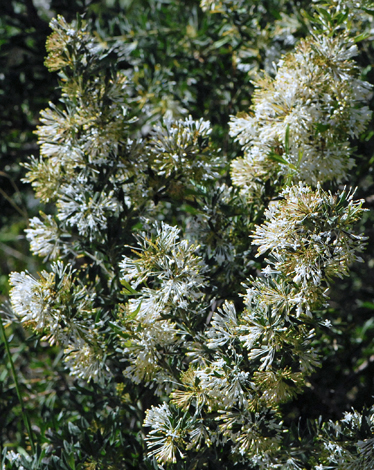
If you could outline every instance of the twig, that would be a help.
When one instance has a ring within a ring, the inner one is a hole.
[[[9,255],[12,256],[17,259],[24,261],[28,261],[30,260],[29,257],[28,257],[17,250],[14,249],[6,245],[5,243],[1,242],[0,243],[0,250]]]
[[[23,204],[23,208],[21,208],[7,195],[5,191],[0,188],[0,192],[3,196],[20,214],[27,219],[28,219],[28,214],[27,210]],[[12,178],[6,173],[2,171],[0,171],[0,176],[2,176],[8,178],[16,193],[17,194],[22,198],[22,196],[16,184]]]
[[[6,336],[5,330],[2,319],[0,314],[0,329],[2,334],[3,340],[9,361],[11,371],[15,385],[16,390],[21,409],[23,420],[28,433],[32,452],[35,454],[35,446],[33,438],[33,434],[29,418],[25,408],[21,392],[18,381],[17,375],[15,369],[8,342]]]

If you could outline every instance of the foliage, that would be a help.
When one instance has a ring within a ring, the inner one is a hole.
[[[361,280],[357,263],[365,258],[373,266],[370,248],[365,252],[372,216],[365,208],[372,187],[370,133],[366,130],[371,117],[371,86],[360,69],[371,57],[370,40],[360,30],[371,26],[371,4],[347,6],[338,1],[315,4],[281,1],[253,2],[241,1],[209,2],[130,2],[126,3],[126,17],[112,17],[118,6],[91,5],[85,18],[69,21],[60,15],[51,20],[45,65],[59,76],[60,99],[42,112],[36,133],[41,152],[24,163],[25,179],[34,189],[42,211],[31,218],[25,233],[33,253],[44,259],[37,275],[33,267],[10,274],[10,305],[4,304],[3,317],[19,339],[18,358],[6,328],[2,339],[11,374],[4,369],[1,395],[15,401],[12,379],[19,399],[19,409],[5,415],[3,469],[195,469],[199,468],[314,469],[373,468],[374,410],[370,396],[373,390],[372,293],[367,280]],[[356,305],[357,319],[345,310],[347,300]],[[357,193],[341,186],[342,181],[358,185]],[[48,381],[34,378],[48,372]],[[356,284],[354,297],[346,288]],[[340,392],[328,399],[332,387]]]

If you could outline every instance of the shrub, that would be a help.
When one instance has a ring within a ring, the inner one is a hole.
[[[369,138],[371,85],[363,79],[353,58],[359,53],[357,30],[370,21],[369,5],[343,7],[339,1],[315,8],[315,16],[290,13],[292,2],[265,2],[261,8],[248,2],[202,2],[205,22],[220,22],[220,46],[230,44],[235,67],[249,71],[238,58],[247,54],[251,35],[258,52],[262,15],[272,15],[290,34],[285,46],[293,45],[305,27],[307,35],[279,60],[276,68],[256,77],[252,106],[231,117],[230,134],[240,146],[226,144],[228,129],[222,126],[224,112],[219,107],[219,117],[210,119],[210,103],[200,117],[199,88],[195,76],[188,77],[192,90],[185,89],[178,66],[164,65],[169,81],[157,84],[158,65],[154,67],[152,80],[147,79],[148,69],[139,61],[147,46],[138,30],[140,48],[135,40],[124,43],[116,37],[100,37],[82,17],[69,24],[61,15],[51,22],[52,33],[47,42],[47,67],[60,75],[61,101],[42,111],[37,133],[42,156],[28,159],[26,177],[46,210],[32,219],[26,232],[32,251],[48,264],[37,276],[26,271],[12,273],[9,318],[29,329],[43,342],[62,349],[68,384],[76,402],[72,411],[63,407],[49,429],[34,429],[23,409],[30,450],[4,451],[3,465],[5,469],[162,468],[196,469],[200,468],[307,469],[371,469],[374,462],[374,408],[351,409],[350,366],[357,372],[370,366],[373,345],[362,329],[372,330],[371,319],[357,332],[349,332],[343,312],[328,291],[336,280],[349,276],[351,264],[360,261],[368,239],[362,232],[370,218],[355,192],[340,185],[352,178],[355,152],[351,139]],[[339,376],[339,337],[356,340],[360,334],[366,356],[346,365],[348,371]],[[329,370],[339,377],[342,391],[327,410],[314,405],[330,388]],[[266,22],[267,44],[281,44],[278,29]],[[189,52],[199,34],[191,22],[186,30],[191,44],[180,42]],[[222,81],[222,89],[233,87],[233,81]],[[209,63],[204,76],[212,76],[213,70]],[[249,37],[248,26],[257,26]]]

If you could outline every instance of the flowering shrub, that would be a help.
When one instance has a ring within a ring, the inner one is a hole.
[[[348,276],[351,264],[361,260],[367,239],[355,227],[364,217],[363,199],[355,199],[355,192],[338,185],[347,180],[354,163],[350,140],[363,134],[372,115],[368,105],[372,86],[360,78],[354,58],[357,54],[354,17],[371,11],[343,10],[340,2],[333,2],[326,8],[317,9],[308,35],[279,61],[273,78],[266,74],[257,80],[251,108],[231,118],[230,133],[240,144],[244,155],[233,158],[215,145],[214,128],[207,119],[177,116],[170,108],[156,124],[157,106],[137,85],[136,69],[115,67],[119,51],[99,39],[81,18],[69,25],[61,16],[51,22],[53,32],[48,40],[46,66],[60,75],[61,101],[42,112],[38,134],[41,158],[29,158],[27,178],[50,213],[32,218],[26,233],[32,250],[49,264],[38,276],[25,272],[10,275],[12,316],[50,345],[59,344],[81,409],[68,420],[69,438],[39,430],[39,447],[28,432],[33,452],[4,452],[4,469],[163,468],[194,469],[206,468],[301,469],[371,469],[373,464],[374,408],[341,413],[340,420],[304,416],[296,401],[319,385],[314,382],[323,369],[332,337],[339,328],[330,305],[329,288],[335,280]],[[202,9],[230,17],[230,11],[243,13],[246,2],[202,2]],[[87,385],[92,398],[99,397],[96,415],[84,399]],[[226,174],[230,164],[233,186]],[[131,63],[131,48],[126,52]]]

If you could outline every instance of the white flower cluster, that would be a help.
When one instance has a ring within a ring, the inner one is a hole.
[[[38,132],[42,158],[30,162],[28,180],[33,183],[43,201],[56,201],[56,218],[42,214],[32,219],[26,232],[33,252],[52,260],[65,255],[72,263],[53,262],[49,273],[43,270],[38,279],[25,272],[11,274],[11,303],[18,318],[52,344],[58,342],[64,348],[65,362],[73,375],[81,379],[102,381],[110,375],[106,356],[114,355],[113,367],[124,373],[125,382],[157,389],[154,395],[170,400],[147,410],[144,426],[151,428],[146,438],[150,456],[162,465],[174,464],[189,452],[214,446],[230,447],[234,462],[264,470],[301,470],[304,466],[298,458],[304,450],[286,445],[280,406],[302,392],[308,376],[322,363],[314,342],[316,325],[330,326],[311,313],[325,305],[330,279],[347,275],[350,262],[359,261],[365,238],[352,233],[352,226],[363,215],[362,203],[345,190],[338,197],[321,189],[319,181],[343,180],[352,164],[348,139],[360,135],[371,114],[362,104],[369,98],[370,86],[359,80],[352,60],[357,48],[345,34],[322,35],[301,41],[295,51],[280,62],[274,80],[266,77],[259,81],[250,115],[241,115],[231,120],[231,134],[243,146],[244,156],[232,162],[232,180],[242,189],[241,202],[261,191],[264,180],[285,178],[285,188],[265,211],[265,220],[251,235],[259,256],[268,255],[267,265],[256,279],[249,278],[240,312],[233,301],[215,300],[235,281],[228,265],[253,254],[249,246],[236,239],[262,215],[263,203],[229,214],[232,219],[243,219],[236,225],[230,220],[219,241],[214,240],[206,249],[212,282],[205,277],[206,268],[197,245],[181,238],[181,230],[162,221],[137,236],[137,247],[125,245],[142,214],[155,207],[158,191],[171,196],[192,179],[201,187],[201,212],[184,221],[193,237],[205,242],[206,224],[217,227],[226,215],[215,207],[230,206],[236,192],[218,182],[219,167],[207,143],[212,129],[208,121],[187,119],[173,122],[166,118],[146,142],[132,140],[129,130],[132,110],[127,91],[128,79],[120,74],[112,77],[91,73],[99,45],[84,29],[73,29],[61,18],[52,23],[54,31],[49,42],[49,65],[53,70],[87,64],[87,82],[73,77],[62,84],[65,111],[53,106],[44,112]],[[339,424],[328,423],[339,440],[324,436],[324,455],[318,468],[349,469],[367,470],[374,461],[371,438],[361,442],[355,440],[363,423],[374,433],[373,412],[368,420],[355,412],[346,414]],[[202,0],[202,8],[212,10],[245,2]],[[153,218],[169,217],[167,201]],[[348,440],[357,443],[359,458],[353,457]],[[212,309],[207,317],[208,298]]]
[[[27,272],[10,274],[10,283],[12,287],[10,294],[12,306],[14,311],[25,325],[40,333],[45,335],[42,339],[48,340],[50,344],[59,343],[65,348],[67,366],[72,366],[71,373],[86,379],[99,379],[106,374],[102,348],[97,339],[97,328],[92,319],[92,315],[95,310],[94,305],[95,294],[73,280],[73,272],[70,265],[64,265],[60,260],[52,264],[50,273],[42,271],[40,275],[40,279],[36,279]]]
[[[93,163],[102,156],[116,150],[123,134],[128,125],[127,112],[128,85],[126,75],[118,74],[108,81],[98,75],[82,81],[76,74],[68,80],[64,79],[62,91],[67,104],[67,110],[61,110],[52,104],[50,108],[41,113],[41,121],[43,125],[38,127],[38,133],[42,154],[46,157],[51,157],[51,163],[59,165],[62,161],[66,166],[83,165],[88,162]],[[57,19],[53,19],[50,24],[53,32],[47,41],[47,49],[49,53],[45,63],[50,70],[59,71],[65,67],[75,71],[81,67],[85,67],[86,71],[95,70],[97,59],[103,51],[103,47],[97,39],[89,33],[85,21],[78,27],[72,24],[68,24],[60,14]]]
[[[141,284],[146,284],[140,290],[135,297],[129,300],[124,320],[131,331],[131,339],[125,343],[122,353],[128,356],[130,364],[124,373],[137,383],[144,381],[149,382],[155,378],[157,382],[165,382],[165,373],[160,366],[160,361],[166,351],[171,352],[176,344],[183,340],[174,320],[164,318],[170,316],[177,320],[179,311],[187,312],[191,302],[201,299],[202,295],[200,291],[204,280],[202,272],[204,266],[201,260],[195,253],[198,247],[190,244],[185,240],[179,241],[179,234],[180,230],[164,223],[156,226],[156,231],[155,235],[143,233],[138,237],[137,259],[130,258],[125,256],[121,265],[122,277],[125,287],[129,286],[129,294]]]
[[[61,247],[59,242],[61,234],[55,219],[50,215],[41,214],[43,221],[37,217],[33,217],[29,222],[30,228],[25,230],[27,240],[29,240],[32,252],[41,256],[45,256],[45,258],[54,260],[59,256]],[[68,233],[63,235],[68,236]]]
[[[246,457],[249,462],[261,470],[269,468],[274,468],[274,457],[279,449],[281,441],[282,425],[271,414],[267,416],[258,412],[252,413],[248,412],[224,411],[219,418],[220,426],[220,431],[223,435],[233,441],[233,452]]]
[[[282,428],[281,424],[272,414],[254,413],[239,411],[221,411],[216,418],[217,425],[215,430],[209,428],[200,420],[190,416],[186,413],[182,415],[172,407],[165,403],[157,407],[153,406],[147,411],[143,426],[152,428],[145,439],[150,449],[149,456],[155,456],[159,464],[176,463],[177,458],[181,459],[185,458],[184,449],[198,449],[204,444],[209,447],[213,445],[225,444],[229,441],[233,442],[232,453],[237,457],[261,470],[285,468],[291,470],[297,470],[301,467],[289,465],[292,463],[297,464],[296,459],[287,459],[288,465],[280,467],[279,461],[277,461],[276,456],[280,449]]]
[[[154,135],[148,145],[148,149],[150,153],[154,158],[153,165],[159,175],[164,175],[168,178],[173,172],[182,176],[186,179],[193,177],[194,180],[198,181],[218,178],[219,174],[217,171],[217,159],[212,158],[211,150],[208,144],[211,131],[210,122],[202,119],[195,121],[190,116],[183,120],[173,121],[169,119],[164,119],[163,126],[158,126],[155,128]]]
[[[135,259],[125,256],[120,266],[125,281],[130,283],[134,289],[140,284],[150,279],[158,280],[157,297],[156,305],[160,301],[163,309],[169,301],[176,307],[187,308],[186,299],[191,298],[196,299],[200,297],[199,289],[202,285],[204,279],[201,273],[204,267],[200,258],[195,254],[199,246],[191,244],[186,240],[179,240],[180,229],[162,222],[156,225],[154,234],[141,233],[137,238],[140,247],[135,249],[139,258]],[[147,287],[142,289],[145,298],[153,295]],[[137,307],[142,301],[136,301]],[[157,314],[161,311],[156,309]]]
[[[78,99],[75,106],[62,111],[51,103],[50,108],[41,112],[41,119],[42,125],[38,127],[37,132],[41,146],[42,155],[51,158],[51,163],[60,165],[61,163],[68,167],[81,166],[88,162],[98,164],[102,163],[102,156],[118,150],[118,143],[126,130],[128,124],[126,104],[128,86],[126,77],[119,76],[104,87],[103,81],[97,80],[85,89],[67,90],[71,98],[73,93]],[[104,108],[102,104],[104,98],[109,101],[109,105]]]
[[[158,462],[163,463],[167,463],[169,462],[176,463],[176,456],[183,458],[184,456],[179,446],[184,443],[184,438],[186,433],[185,426],[183,426],[183,419],[179,419],[176,423],[168,405],[165,403],[157,407],[152,406],[146,413],[146,417],[144,421],[144,426],[152,428],[146,439],[146,440],[150,449],[155,448],[149,452],[149,456],[155,456]]]
[[[338,197],[319,188],[314,191],[308,186],[300,184],[285,189],[281,194],[284,199],[272,204],[265,214],[267,219],[262,226],[258,226],[253,236],[253,243],[258,246],[258,256],[269,251],[271,256],[269,269],[265,267],[264,274],[281,273],[296,285],[300,287],[300,294],[305,296],[304,301],[299,300],[309,310],[309,302],[313,302],[315,295],[320,298],[330,279],[334,277],[342,277],[348,274],[348,267],[352,262],[361,260],[357,253],[363,250],[365,245],[365,237],[354,235],[351,231],[352,225],[361,217],[363,200],[353,201],[353,193],[343,191]]]
[[[278,64],[277,72],[274,80],[267,76],[257,81],[250,114],[242,114],[232,118],[230,134],[243,146],[244,156],[232,161],[231,171],[233,182],[250,196],[259,192],[265,180],[282,176],[312,184],[332,180],[344,180],[348,171],[353,165],[348,137],[357,137],[364,129],[371,116],[371,112],[368,107],[360,104],[367,102],[371,94],[371,85],[357,78],[357,69],[351,58],[357,54],[357,45],[343,33],[334,37],[321,35],[300,41],[294,52],[287,55]]]
[[[63,107],[50,104],[49,108],[41,112],[41,124],[36,131],[41,150],[41,160],[33,158],[25,165],[29,171],[26,178],[34,187],[38,196],[43,202],[56,201],[62,231],[69,225],[77,227],[79,235],[91,239],[107,228],[107,218],[122,209],[122,203],[118,199],[118,193],[124,193],[123,199],[127,206],[142,204],[144,197],[148,194],[144,184],[144,176],[148,158],[143,151],[142,142],[131,139],[129,129],[136,119],[131,115],[129,92],[131,86],[129,78],[118,72],[108,79],[101,73],[97,74],[97,63],[103,53],[98,40],[88,33],[84,25],[80,28],[67,24],[61,16],[51,23],[53,32],[47,44],[49,55],[46,63],[54,70],[65,68],[75,71],[67,81],[63,72],[59,72],[62,78]],[[46,244],[41,252],[37,238],[43,243],[42,239],[51,228],[46,226],[44,230],[39,223],[40,233],[32,232],[37,252],[44,255]],[[82,80],[80,76],[83,67],[88,79]],[[40,230],[45,232],[43,237]]]
[[[107,193],[95,191],[93,185],[89,183],[88,179],[84,174],[69,184],[62,185],[60,188],[60,196],[57,203],[58,211],[57,216],[61,221],[71,226],[76,226],[80,235],[87,237],[91,240],[95,237],[97,238],[101,232],[107,228],[107,216],[114,215],[120,211],[121,205],[115,197],[113,189]]]
[[[261,281],[253,281],[253,287],[248,289],[245,298],[246,309],[238,319],[233,304],[226,303],[221,311],[214,314],[209,330],[207,331],[208,347],[216,351],[217,357],[224,353],[224,359],[213,361],[201,371],[194,371],[195,375],[202,381],[205,374],[212,375],[206,382],[205,390],[208,397],[211,395],[216,406],[227,409],[238,408],[251,408],[260,395],[262,401],[268,405],[284,402],[300,391],[304,375],[313,371],[319,364],[319,359],[311,346],[311,340],[314,332],[306,328],[298,327],[286,316],[281,308],[278,309],[270,294],[272,285],[261,286]],[[300,372],[294,372],[279,365],[286,354],[290,354],[294,363],[299,363]],[[224,391],[221,400],[216,390]],[[268,287],[267,299],[263,287]]]

